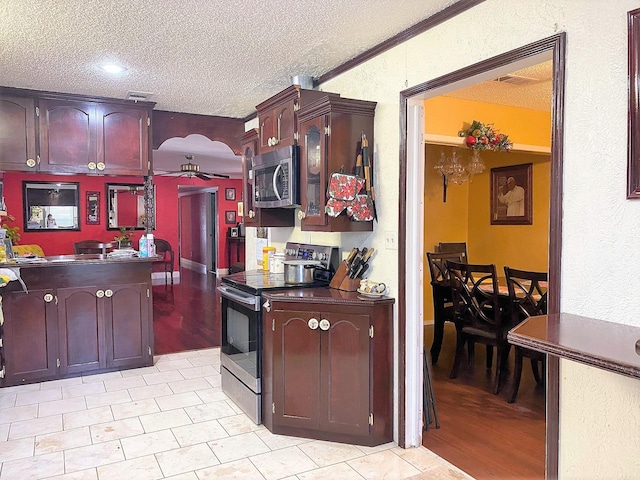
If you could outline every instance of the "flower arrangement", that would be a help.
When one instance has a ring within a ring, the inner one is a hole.
[[[1,227],[6,230],[6,237],[10,239],[13,245],[17,245],[20,239],[19,226],[9,226],[4,222]],[[6,219],[11,222],[15,221],[15,217],[11,214],[7,214]]]
[[[133,231],[126,228],[126,227],[123,226],[119,228],[119,232],[120,232],[118,235],[114,236],[114,241],[118,242],[122,245],[123,244],[130,244],[131,242],[131,237],[133,233]]]
[[[477,151],[478,150],[508,151],[512,148],[513,144],[509,139],[507,135],[499,133],[498,130],[494,130],[493,124],[484,124],[474,119],[468,128],[458,132],[458,137],[464,137],[467,147]]]

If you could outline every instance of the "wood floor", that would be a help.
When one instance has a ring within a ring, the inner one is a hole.
[[[423,433],[423,445],[477,479],[544,479],[545,457],[545,387],[536,385],[528,358],[524,362],[521,382],[516,402],[512,404],[506,403],[511,384],[511,374],[513,370],[513,348],[511,353],[509,377],[497,396],[492,393],[493,374],[485,368],[485,350],[483,345],[476,345],[474,369],[467,369],[464,361],[456,380],[449,379],[455,348],[455,327],[447,322],[443,344],[438,364],[433,366],[433,380],[437,411],[440,424],[440,429],[431,428]],[[425,326],[425,345],[430,348],[433,337],[433,326]]]
[[[543,479],[545,451],[545,407],[544,388],[535,385],[528,362],[524,366],[520,389],[516,403],[508,404],[506,400],[510,385],[510,380],[497,396],[491,393],[491,376],[484,367],[484,350],[480,345],[476,349],[476,366],[472,373],[462,366],[457,380],[448,379],[455,348],[455,328],[447,323],[439,363],[433,367],[435,396],[441,429],[432,428],[423,433],[423,445],[477,479]],[[217,279],[211,274],[201,274],[182,267],[180,282],[173,285],[153,285],[155,355],[218,346],[221,342],[220,303],[215,290]],[[425,326],[425,344],[430,347],[433,335],[433,326]]]

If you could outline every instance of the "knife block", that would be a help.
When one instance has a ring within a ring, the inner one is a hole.
[[[332,288],[344,291],[348,291],[353,292],[357,291],[360,285],[360,278],[351,279],[348,275],[349,273],[349,269],[346,261],[342,261],[331,281],[329,285],[331,289]]]

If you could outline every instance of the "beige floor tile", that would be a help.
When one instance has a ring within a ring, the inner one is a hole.
[[[220,365],[220,359],[219,354],[215,354],[217,355],[212,355],[195,357],[189,358],[189,362],[194,366],[199,366],[212,365],[210,366]]]
[[[122,375],[120,371],[116,371],[114,372],[110,372],[99,374],[94,374],[82,376],[82,382],[85,383],[102,382],[108,380],[119,378],[122,378]]]
[[[12,424],[0,424],[0,442],[5,441],[8,439],[9,432],[10,426]]]
[[[143,434],[144,430],[139,418],[134,417],[96,425],[89,426],[93,443],[95,444]]]
[[[224,428],[221,426],[217,420],[212,420],[210,421],[202,422],[195,424],[172,428],[171,430],[181,447],[202,443],[227,437],[228,435]]]
[[[201,390],[197,390],[196,393],[202,400],[205,403],[211,403],[215,402],[228,400],[228,398],[225,394],[220,387],[211,387],[208,384],[207,388]]]
[[[140,416],[139,418],[144,428],[146,433],[191,424],[192,422],[186,412],[182,409],[177,409],[164,412],[157,413]]]
[[[183,359],[171,360],[164,358],[155,363],[155,367],[161,372],[171,371],[172,370],[176,370],[193,367],[187,358]]]
[[[52,388],[60,388],[69,386],[74,385],[82,384],[82,377],[73,377],[71,378],[67,378],[42,382],[38,384],[32,384],[35,385],[39,385],[39,390],[44,390]]]
[[[135,369],[125,370],[121,371],[122,377],[124,378],[136,376],[141,376],[154,373],[158,373],[160,371],[154,366],[150,366],[148,367],[143,367]]]
[[[114,391],[128,389],[136,387],[146,386],[146,384],[141,376],[137,376],[133,377],[127,377],[109,380],[104,382],[105,390],[109,392]]]
[[[236,415],[235,411],[224,401],[209,403],[185,408],[185,410],[194,423],[211,420],[219,419],[230,416]]]
[[[102,466],[97,468],[98,474],[100,480],[120,480],[128,478],[138,480],[151,480],[162,479],[164,477],[156,459],[153,455],[148,456]]]
[[[215,466],[196,471],[199,480],[204,480],[263,480],[265,479],[249,459],[243,459]]]
[[[185,379],[196,378],[203,378],[208,376],[212,376],[219,373],[213,366],[209,365],[202,366],[198,366],[189,368],[180,369],[179,371]]]
[[[218,372],[218,374],[205,377],[206,380],[210,383],[212,387],[221,387],[221,376]]]
[[[7,408],[0,410],[0,424],[10,423],[13,422],[37,418],[39,406],[37,405],[24,405],[26,406],[13,407]]]
[[[84,470],[65,474],[57,476],[49,477],[45,480],[98,480],[97,472],[98,471],[94,468]]]
[[[148,385],[152,385],[169,382],[182,380],[185,378],[176,370],[172,370],[163,372],[153,373],[143,375],[144,380]]]
[[[270,451],[269,447],[253,432],[224,438],[209,442],[209,446],[217,456],[221,463],[225,463],[241,459],[268,452]]]
[[[102,406],[131,402],[131,399],[129,395],[127,390],[118,390],[116,391],[86,395],[85,399],[86,399],[87,408],[94,408]]]
[[[409,448],[405,449],[398,447],[393,448],[392,451],[400,457],[415,466],[418,470],[423,471],[429,470],[435,467],[445,466],[449,466],[450,464],[429,450],[421,446],[416,448]]]
[[[35,455],[37,456],[79,447],[91,445],[92,441],[89,427],[85,426],[80,428],[59,432],[35,436]]]
[[[0,392],[0,409],[9,408],[14,407],[15,405],[16,399],[18,394],[14,393],[8,393]]]
[[[63,429],[62,414],[28,420],[11,423],[9,434],[9,440],[14,439],[30,437],[38,435],[62,431]]]
[[[28,392],[39,391],[41,388],[41,384],[36,383],[34,384],[21,385],[9,387],[2,387],[3,394],[15,394],[19,393]]]
[[[114,419],[111,408],[108,406],[101,407],[63,414],[63,425],[65,430],[72,430],[81,427],[113,421]]]
[[[188,351],[180,352],[168,354],[165,355],[169,360],[177,360],[187,358],[199,357],[201,355],[198,350],[192,350]]]
[[[274,434],[265,428],[255,431],[255,434],[272,450],[277,450],[313,441],[312,439],[290,436]]]
[[[32,480],[41,479],[64,473],[64,459],[63,452],[58,452],[45,455],[2,463],[2,471],[0,479],[5,480],[15,479],[24,480]]]
[[[301,450],[319,466],[323,467],[365,456],[356,446],[346,444],[316,440],[298,445]]]
[[[126,459],[130,459],[151,455],[162,452],[181,448],[171,431],[168,429],[159,431],[122,439],[121,442]]]
[[[16,396],[15,406],[28,405],[36,404],[37,403],[58,400],[62,400],[62,392],[60,387],[30,392],[20,393]]]
[[[203,378],[196,378],[192,379],[189,379],[172,382],[168,384],[172,391],[177,394],[177,393],[192,392],[206,389],[210,388],[209,383]]]
[[[0,442],[0,463],[2,463],[33,456],[34,452],[34,447],[35,437],[22,438],[24,439],[11,440],[4,442]]]
[[[218,419],[221,424],[230,435],[236,435],[252,431],[256,431],[265,428],[261,425],[256,425],[253,421],[243,414],[231,416]]]
[[[313,469],[318,466],[296,446],[279,450],[250,457],[252,462],[267,480],[275,480],[290,475],[296,475]]]
[[[105,392],[104,382],[93,382],[91,383],[81,383],[79,384],[66,386],[62,388],[62,392],[63,398],[69,398],[101,393]]]
[[[150,385],[141,387],[137,387],[128,389],[129,394],[132,400],[135,401],[169,395],[173,394],[173,392],[165,382],[160,384]]]
[[[219,464],[219,462],[207,444],[200,444],[160,453],[155,455],[165,476],[170,476],[194,470],[198,470]]]
[[[186,392],[167,396],[157,397],[155,400],[162,411],[172,410],[178,408],[190,407],[196,405],[201,405],[202,401],[195,392]]]
[[[111,407],[115,420],[131,417],[160,412],[160,409],[154,399],[148,399],[113,405]]]
[[[353,460],[347,462],[352,468],[366,479],[370,480],[377,479],[393,480],[406,478],[420,473],[419,470],[395,454],[389,449]]]
[[[298,474],[297,477],[300,480],[325,480],[329,479],[352,480],[362,480],[363,477],[354,470],[346,463],[339,463],[321,468]]]
[[[392,449],[397,447],[397,444],[394,442],[390,442],[388,443],[379,445],[371,447],[358,445],[357,448],[363,451],[366,455],[370,455],[370,454]]]
[[[48,402],[38,404],[38,416],[41,417],[66,413],[83,410],[86,410],[87,406],[86,407],[85,397],[74,397],[76,398],[71,398]]]
[[[65,464],[65,472],[72,472],[82,470],[125,460],[119,440],[101,443],[94,445],[67,450],[64,452]]]
[[[187,473],[179,474],[174,476],[168,477],[164,477],[168,480],[200,480],[197,476],[195,472],[185,472]]]
[[[439,466],[431,468],[415,476],[407,477],[407,480],[473,480],[473,478],[460,470],[451,466],[439,465]]]

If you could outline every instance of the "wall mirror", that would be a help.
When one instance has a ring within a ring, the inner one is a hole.
[[[130,229],[147,229],[147,219],[145,211],[145,184],[107,184],[107,194],[108,230],[116,230],[122,227]],[[149,225],[152,229],[155,222]],[[156,195],[152,195],[154,200]]]
[[[23,189],[24,219],[25,231],[58,230],[80,230],[79,221],[79,183],[75,182],[30,182],[22,181]]]

